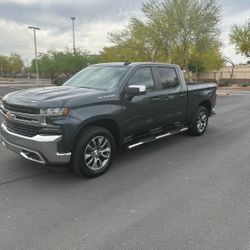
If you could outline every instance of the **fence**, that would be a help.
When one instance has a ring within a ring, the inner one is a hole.
[[[189,78],[191,78],[194,80],[214,80],[218,82],[221,80],[226,79],[232,79],[240,81],[238,82],[250,81],[250,65],[238,65],[234,67],[235,68],[229,66],[222,69],[218,71],[208,72],[196,73],[188,72]]]

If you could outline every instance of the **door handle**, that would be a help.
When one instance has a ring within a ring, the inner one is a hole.
[[[187,95],[186,93],[183,93],[178,96],[183,97]]]
[[[153,96],[152,101],[157,102],[161,100],[161,98],[159,97],[154,97]]]

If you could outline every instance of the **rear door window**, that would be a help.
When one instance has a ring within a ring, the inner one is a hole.
[[[177,88],[180,84],[176,73],[175,69],[170,67],[157,67],[158,72],[159,76],[160,83],[162,87],[162,89],[173,89]]]

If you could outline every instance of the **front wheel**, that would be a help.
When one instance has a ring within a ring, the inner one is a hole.
[[[79,138],[73,153],[72,158],[71,166],[75,173],[83,176],[90,177],[96,177],[104,173],[112,163],[115,153],[115,142],[112,134],[107,130],[103,128],[99,127],[89,127],[80,134]]]
[[[196,136],[200,136],[205,133],[206,129],[207,129],[208,121],[208,116],[209,118],[208,112],[206,108],[202,106],[200,106],[197,111],[193,118],[193,119],[189,127],[189,129],[188,131],[190,135]]]

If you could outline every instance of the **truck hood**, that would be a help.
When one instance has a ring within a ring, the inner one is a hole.
[[[19,105],[23,106],[44,108],[49,107],[60,107],[64,106],[71,107],[73,103],[77,103],[77,99],[81,99],[81,103],[84,104],[84,102],[90,102],[90,99],[95,102],[98,100],[98,96],[103,95],[106,91],[83,88],[79,88],[70,86],[57,86],[55,87],[47,87],[27,89],[14,92],[8,94],[5,101],[10,104]]]

